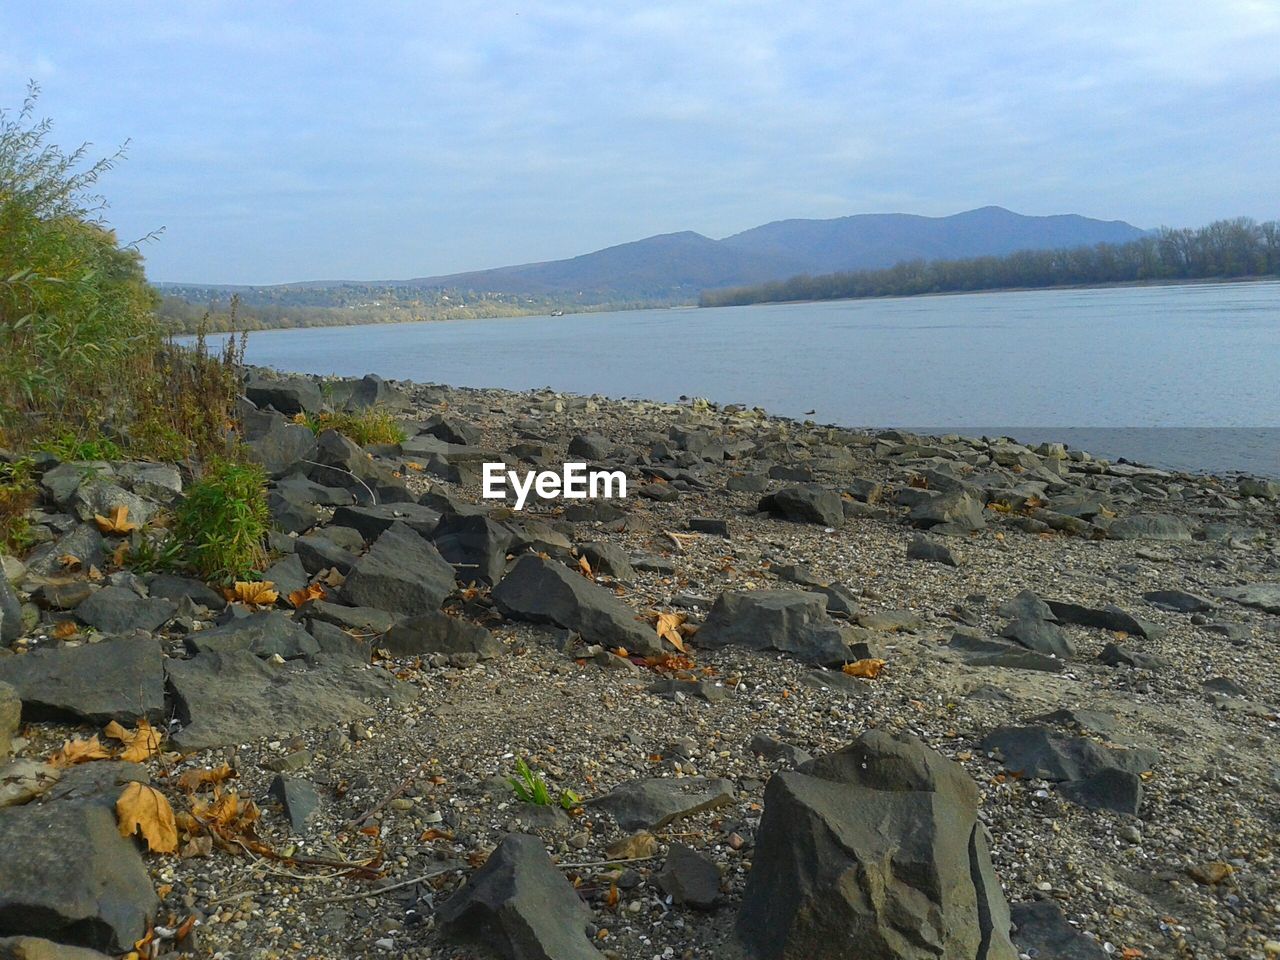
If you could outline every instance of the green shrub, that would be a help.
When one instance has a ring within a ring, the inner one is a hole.
[[[219,458],[211,460],[202,477],[192,485],[177,510],[174,534],[178,542],[184,545],[186,563],[197,573],[207,579],[228,581],[250,579],[264,566],[266,559],[264,543],[268,528],[268,511],[266,497],[266,475],[260,466]]]
[[[69,429],[64,429],[54,435],[38,442],[35,449],[50,453],[62,461],[113,461],[122,459],[124,455],[119,445],[113,441],[104,437],[82,438]]]
[[[35,501],[36,488],[32,474],[32,461],[28,458],[20,458],[12,462],[0,462],[0,547],[14,553],[21,553],[31,545],[30,526],[26,513]]]
[[[405,441],[407,434],[391,412],[380,408],[369,408],[359,412],[325,412],[299,415],[299,420],[317,434],[332,428],[361,446],[373,444],[396,444]]]

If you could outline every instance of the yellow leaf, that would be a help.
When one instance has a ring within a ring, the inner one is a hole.
[[[136,729],[131,732],[115,721],[109,722],[104,731],[105,735],[124,744],[124,748],[118,756],[119,759],[131,762],[142,762],[160,753],[161,733],[153,728],[148,720],[144,718],[138,721]]]
[[[681,633],[681,627],[686,619],[683,614],[671,613],[659,613],[657,618],[656,629],[659,638],[667,641],[682,653],[688,653]]]
[[[578,566],[581,573],[589,579],[592,579],[594,575],[590,564],[585,556],[578,557]]]
[[[843,672],[850,676],[868,679],[875,679],[880,675],[886,664],[885,660],[873,658],[865,658],[846,664],[843,668]]]
[[[97,734],[88,739],[76,739],[66,740],[58,751],[50,757],[49,763],[57,768],[69,767],[79,763],[102,759],[110,759],[110,753],[100,744]]]
[[[232,777],[234,772],[228,763],[224,763],[219,766],[211,769],[202,768],[185,770],[178,778],[178,784],[180,788],[188,792],[194,792],[202,786],[218,784]]]
[[[74,570],[79,568],[82,562],[80,558],[71,554],[65,554],[58,557],[57,561],[60,566],[67,570]]]
[[[288,602],[295,608],[300,607],[306,603],[315,600],[323,600],[327,598],[327,592],[322,584],[316,583],[289,593],[287,597]]]
[[[132,782],[125,787],[116,803],[117,818],[121,835],[130,838],[137,832],[141,832],[149,850],[159,853],[172,853],[178,850],[178,835],[173,809],[164,795],[154,788],[138,782]]]
[[[58,623],[53,632],[53,636],[57,639],[61,640],[65,640],[75,636],[78,632],[78,627],[74,622],[69,620]]]
[[[274,588],[274,583],[270,581],[253,582],[249,581],[235,581],[232,599],[250,606],[269,606],[275,604],[279,598],[279,594]]]
[[[117,505],[111,510],[109,518],[101,515],[95,515],[94,519],[100,531],[108,535],[126,535],[138,529],[138,524],[128,521],[129,508],[125,505]]]

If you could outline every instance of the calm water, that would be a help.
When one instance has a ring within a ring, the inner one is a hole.
[[[856,426],[926,427],[976,433],[995,430],[1034,440],[1054,436],[1095,452],[1182,468],[1280,473],[1280,281],[1095,290],[1038,291],[704,309],[651,310],[566,316],[257,332],[249,336],[248,361],[289,370],[350,375],[374,372],[389,378],[518,389],[548,386],[561,391],[672,400],[684,395],[763,406],[772,413]]]

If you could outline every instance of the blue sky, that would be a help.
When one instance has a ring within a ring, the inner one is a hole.
[[[105,151],[130,137],[129,160],[103,182],[111,221],[126,240],[163,226],[164,236],[145,247],[151,276],[158,280],[258,283],[325,278],[406,278],[567,256],[657,233],[691,229],[717,238],[774,219],[888,211],[943,215],[992,203],[1033,214],[1072,212],[1147,225],[1197,225],[1223,216],[1279,217],[1280,129],[1280,2],[1273,0],[1130,2],[735,2],[337,3],[7,2],[0,6],[0,106],[17,107],[28,77],[42,84],[41,112],[53,118],[59,143],[91,141]]]

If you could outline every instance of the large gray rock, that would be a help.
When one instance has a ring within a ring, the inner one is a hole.
[[[616,787],[609,793],[589,801],[588,805],[600,808],[612,815],[620,828],[627,831],[643,830],[656,831],[679,819],[730,804],[734,796],[733,784],[726,779],[698,777],[651,778],[628,781]]]
[[[29,574],[41,577],[49,577],[61,574],[66,570],[66,558],[72,557],[78,561],[81,569],[86,570],[93,566],[102,566],[106,557],[105,540],[93,524],[80,524],[62,536],[53,544],[38,548],[26,561]]]
[[[377,505],[341,506],[335,510],[333,521],[334,525],[349,527],[360,532],[366,542],[373,542],[395,523],[401,522],[423,537],[430,538],[442,517],[441,511],[416,503],[394,503]]]
[[[1107,960],[1110,956],[1097,941],[1086,936],[1066,920],[1059,905],[1050,900],[1015,903],[1010,908],[1011,918],[1016,928],[1012,939],[1025,954],[1046,960]]]
[[[158,574],[150,579],[147,583],[148,592],[152,598],[162,598],[177,603],[185,599],[214,611],[225,609],[227,601],[222,595],[201,581],[189,578],[167,574]]]
[[[1004,766],[1025,776],[1056,782],[1080,781],[1088,779],[1105,770],[1118,770],[1138,775],[1150,769],[1159,759],[1158,752],[1145,748],[1124,749],[1105,747],[1085,737],[1065,737],[1039,726],[1012,727],[1006,726],[991,731],[980,744],[984,751],[998,753]]]
[[[1034,619],[1017,619],[1004,626],[1000,632],[1000,636],[1013,640],[1030,650],[1049,656],[1067,659],[1075,655],[1075,645],[1057,623]]]
[[[1117,606],[1108,604],[1100,608],[1093,608],[1073,603],[1049,600],[1048,605],[1058,623],[1079,625],[1112,631],[1118,631],[1148,639],[1158,639],[1165,634],[1164,628],[1130,614]]]
[[[1009,912],[988,854],[984,828],[977,818],[978,791],[962,768],[913,739],[871,730],[842,750],[773,776],[766,787],[764,812],[736,929],[750,952],[763,960],[938,960],[1015,960],[1016,953],[1009,939]]]
[[[714,861],[682,844],[672,844],[666,862],[657,877],[658,884],[676,903],[704,910],[713,908],[720,897],[720,872]]]
[[[23,633],[21,603],[16,593],[6,577],[0,574],[0,645],[7,645],[18,639]]]
[[[524,834],[509,834],[461,890],[442,905],[437,914],[446,937],[483,943],[507,960],[601,960],[584,933],[592,915],[575,890],[551,862],[539,838]]]
[[[375,645],[394,656],[411,656],[438,653],[448,655],[472,655],[478,659],[489,659],[502,653],[502,645],[486,628],[471,622],[436,610],[424,614],[403,620],[392,627]]]
[[[968,630],[956,630],[946,648],[958,653],[965,662],[973,666],[1002,667],[1017,669],[1026,669],[1042,672],[1062,672],[1066,666],[1064,660],[1032,651],[1021,645],[983,636]]]
[[[454,568],[441,557],[434,546],[403,523],[396,522],[378,537],[367,553],[354,565],[343,587],[345,601],[357,606],[367,606],[411,617],[437,608],[455,587]]]
[[[95,592],[75,608],[75,618],[105,634],[124,634],[139,630],[146,632],[154,631],[175,615],[177,607],[172,601],[158,597],[141,598],[130,589],[108,585]]]
[[[1130,540],[1136,539],[1190,542],[1193,538],[1191,529],[1180,519],[1174,516],[1155,514],[1144,515],[1140,514],[1115,519],[1107,528],[1107,534],[1111,539]]]
[[[909,522],[914,526],[943,534],[961,533],[985,528],[984,504],[967,492],[956,491],[923,500],[912,508],[908,516]]]
[[[655,656],[662,652],[661,643],[654,629],[638,617],[637,613],[608,590],[557,562],[526,553],[491,592],[494,602],[506,617],[538,623],[548,623],[576,631],[589,643],[597,643],[610,647],[624,647],[630,652]]]
[[[91,949],[61,944],[42,938],[18,936],[0,938],[0,960],[110,960],[109,955]]]
[[[726,591],[716,601],[706,621],[695,637],[699,646],[714,648],[732,644],[757,649],[770,649],[789,653],[804,661],[821,665],[840,665],[850,659],[850,652],[840,629],[826,616],[826,599],[822,594],[796,590],[760,590],[756,591]]]
[[[123,953],[145,934],[159,904],[136,842],[121,837],[113,809],[100,803],[63,801],[0,809],[0,848],[3,852],[3,867],[0,871],[0,935],[29,935],[114,953]]]
[[[1272,614],[1280,615],[1280,582],[1263,582],[1230,587],[1217,588],[1212,591],[1215,595],[1245,606],[1256,608]]]
[[[166,667],[178,717],[185,726],[171,738],[178,750],[189,751],[239,744],[268,736],[278,738],[366,716],[373,711],[369,704],[376,700],[408,701],[416,694],[412,687],[394,680],[385,670],[365,667],[347,659],[318,657],[316,664],[270,665],[246,650],[223,653],[204,653],[190,660],[169,660]]]
[[[271,407],[282,414],[292,415],[317,412],[321,409],[323,401],[319,386],[312,380],[296,377],[284,379],[271,379],[256,373],[250,376],[245,385],[245,396],[259,408]]]
[[[82,521],[91,522],[97,515],[108,516],[119,507],[128,508],[128,521],[143,526],[154,516],[158,508],[154,502],[130,492],[106,479],[94,479],[80,485],[72,497],[71,508]]]
[[[151,637],[131,637],[74,647],[38,650],[25,655],[0,658],[0,680],[13,685],[23,702],[23,716],[29,720],[79,718],[98,725],[113,720],[129,724],[141,717],[159,721],[165,713],[163,660],[159,643]]]
[[[759,509],[787,520],[817,524],[827,527],[840,527],[844,521],[843,503],[837,491],[814,484],[800,484],[783,488],[762,498],[758,505]]]
[[[445,560],[455,567],[457,580],[463,583],[476,582],[488,584],[497,583],[505,570],[506,558],[514,539],[512,531],[484,516],[445,514],[431,535],[431,539]]]
[[[239,650],[246,650],[261,658],[277,656],[287,660],[313,655],[320,651],[317,641],[303,626],[279,611],[261,611],[242,618],[233,619],[218,627],[189,634],[185,638],[185,645],[194,653],[217,652],[224,653]]]
[[[309,467],[306,461],[314,459],[317,446],[315,434],[308,426],[291,422],[287,417],[275,412],[249,410],[243,416],[245,439],[244,446],[249,458],[260,465],[271,477],[278,478]]]

